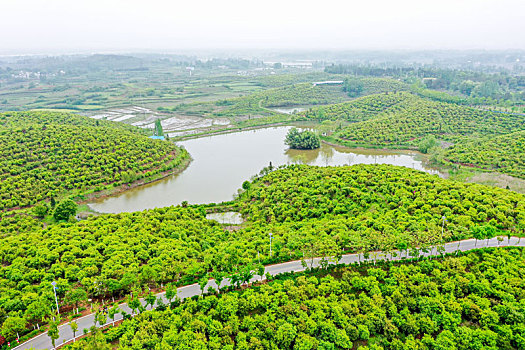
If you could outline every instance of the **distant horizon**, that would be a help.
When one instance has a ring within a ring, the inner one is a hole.
[[[330,0],[312,4],[297,0],[269,0],[253,3],[240,0],[177,2],[165,0],[151,0],[146,3],[140,0],[15,0],[7,0],[2,2],[2,20],[0,24],[0,55],[142,51],[168,52],[194,50],[437,50],[525,50],[525,0],[443,0],[437,1],[401,0],[394,2],[387,0],[371,0],[366,2]]]
[[[308,48],[286,49],[267,47],[269,48],[255,48],[235,47],[215,48],[197,47],[195,48],[167,49],[128,48],[116,49],[44,49],[40,50],[36,49],[24,51],[6,50],[0,49],[0,57],[46,56],[79,56],[102,55],[132,55],[136,54],[167,55],[180,55],[213,54],[227,53],[232,57],[239,58],[234,55],[247,54],[311,54],[330,53],[334,54],[355,53],[386,53],[390,52],[395,53],[454,53],[458,54],[465,53],[501,53],[508,52],[525,54],[525,48],[499,48],[495,49],[477,48],[467,48],[463,49],[451,48]]]

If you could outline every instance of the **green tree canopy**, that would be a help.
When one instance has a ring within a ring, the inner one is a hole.
[[[67,220],[72,216],[76,215],[77,208],[77,204],[73,201],[70,199],[66,199],[57,204],[57,205],[54,210],[53,215],[53,216],[56,221]]]
[[[291,148],[296,149],[315,149],[320,147],[320,138],[315,132],[308,130],[299,131],[297,128],[292,128],[288,133],[285,139],[285,143]]]

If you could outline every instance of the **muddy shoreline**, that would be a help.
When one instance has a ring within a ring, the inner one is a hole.
[[[161,175],[152,179],[143,179],[130,183],[132,184],[121,185],[115,188],[108,192],[104,191],[99,192],[95,192],[88,195],[85,195],[82,201],[77,202],[77,204],[87,204],[94,201],[103,199],[114,196],[121,193],[125,192],[131,189],[159,181],[169,176],[175,175],[180,173],[185,170],[193,160],[190,154],[189,157],[183,161],[183,163],[178,167],[159,174]],[[96,211],[95,211],[90,208],[93,212],[97,212]]]

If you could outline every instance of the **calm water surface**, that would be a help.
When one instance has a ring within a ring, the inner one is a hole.
[[[271,162],[275,166],[296,163],[323,166],[382,163],[405,166],[441,175],[438,171],[426,166],[418,152],[350,149],[323,144],[320,149],[307,151],[291,150],[283,143],[287,132],[291,127],[283,126],[207,137],[190,140],[178,143],[187,149],[193,158],[188,168],[181,173],[147,185],[132,189],[121,194],[90,204],[91,208],[99,212],[112,213],[137,211],[159,207],[177,205],[184,201],[194,204],[227,201],[232,199],[243,182],[259,172]]]
[[[305,107],[281,107],[277,108],[269,108],[275,111],[280,113],[291,114],[302,112],[307,110],[307,108]]]
[[[240,213],[236,212],[224,212],[222,213],[211,213],[206,215],[206,218],[210,220],[214,220],[220,223],[225,224],[232,224],[237,225],[242,224],[244,220],[243,219]]]

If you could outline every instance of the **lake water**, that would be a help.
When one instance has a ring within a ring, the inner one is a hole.
[[[187,201],[192,204],[228,201],[232,199],[243,182],[259,172],[271,162],[273,166],[296,163],[322,166],[383,163],[409,167],[440,175],[438,171],[427,166],[418,152],[352,149],[322,144],[322,148],[315,150],[289,150],[284,143],[285,136],[291,127],[283,126],[206,137],[180,142],[189,152],[193,159],[189,166],[181,173],[147,185],[135,188],[115,196],[89,204],[92,209],[99,212],[108,213],[128,212],[174,205]]]

